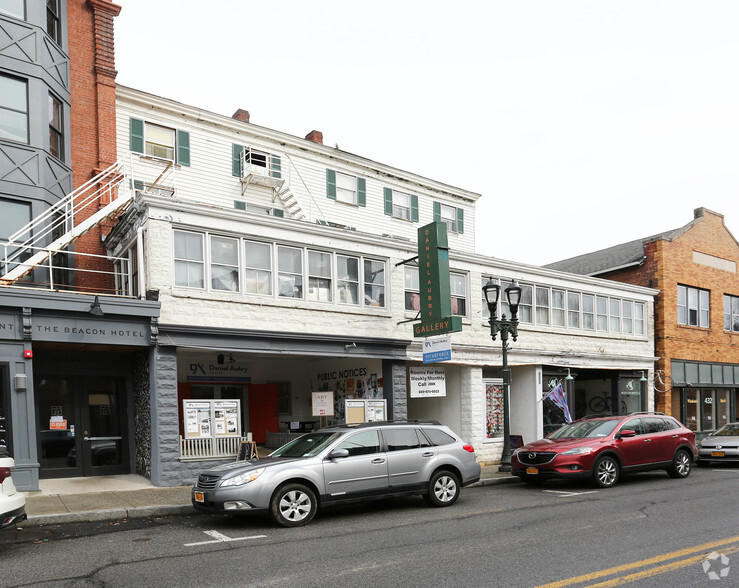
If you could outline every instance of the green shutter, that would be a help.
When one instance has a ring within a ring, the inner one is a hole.
[[[276,155],[270,155],[270,173],[271,177],[278,179],[282,179],[281,172],[281,158]]]
[[[241,177],[241,155],[244,148],[240,145],[232,144],[232,175],[237,177]]]
[[[190,166],[190,149],[189,132],[177,130],[176,134],[177,138],[177,163],[183,166]]]
[[[457,208],[457,233],[462,234],[464,233],[464,213],[463,209],[459,208]]]
[[[433,221],[436,222],[441,222],[441,206],[439,202],[434,202],[433,205]]]
[[[337,195],[336,192],[336,172],[330,169],[326,169],[327,196],[328,198],[336,200]]]
[[[234,208],[238,210],[246,210],[246,203],[242,201],[234,201]]]
[[[357,177],[357,197],[358,205],[362,207],[366,206],[366,178]]]
[[[418,222],[419,218],[418,203],[418,199],[417,195],[411,195],[411,222]]]
[[[392,206],[392,189],[384,187],[383,189],[384,199],[384,214],[392,216],[393,209]]]
[[[276,209],[272,209],[273,215],[273,216],[278,217],[284,217],[284,210],[274,208]]]
[[[144,153],[144,124],[142,120],[138,119],[130,118],[130,150],[133,152],[140,153]]]

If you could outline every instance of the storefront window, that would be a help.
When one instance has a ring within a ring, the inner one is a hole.
[[[698,414],[699,410],[698,397],[698,391],[694,389],[690,389],[685,391],[686,397],[686,412],[684,420],[684,424],[690,429],[694,431],[698,430]]]
[[[501,383],[485,382],[486,396],[486,415],[487,413],[486,436],[488,439],[497,438],[503,436],[503,387]]]

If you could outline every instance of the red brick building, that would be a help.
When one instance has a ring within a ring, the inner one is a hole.
[[[694,210],[694,220],[680,228],[551,264],[550,268],[656,288],[661,291],[655,302],[655,374],[650,374],[649,381],[655,388],[655,408],[678,417],[693,430],[712,430],[727,422],[739,420],[739,276],[736,271],[739,260],[739,243],[725,226],[723,215],[701,208]]]

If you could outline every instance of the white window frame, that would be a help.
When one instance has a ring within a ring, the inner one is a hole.
[[[399,191],[392,189],[392,214],[393,218],[410,221],[412,212],[412,196],[408,193]],[[405,199],[405,203],[401,201]]]
[[[304,299],[305,295],[304,280],[304,273],[305,269],[304,257],[305,253],[303,248],[279,244],[277,246],[277,277],[278,281],[277,296],[283,298]],[[299,251],[300,271],[296,272],[291,268],[283,269],[280,265],[280,252],[290,250]],[[282,293],[282,289],[279,286],[279,282],[283,276],[292,280],[293,293],[299,292],[299,295],[290,296]]]
[[[451,312],[452,316],[468,317],[468,306],[469,308],[467,293],[467,275],[459,272],[450,272],[450,294],[452,307]],[[463,312],[459,312],[459,304],[460,300],[462,304]],[[457,301],[457,312],[454,312],[455,300]]]
[[[580,315],[581,307],[581,301],[580,292],[574,291],[567,291],[567,327],[573,329],[579,329],[581,325]]]
[[[381,308],[386,308],[386,264],[384,261],[369,257],[360,258],[362,266],[362,285],[364,289],[364,297],[362,301],[363,306]],[[368,268],[368,264],[382,264],[382,271],[373,271]],[[375,281],[378,275],[383,276],[381,281]],[[368,300],[372,301],[377,303],[367,304]],[[373,281],[368,281],[368,273],[370,274],[369,279]]]
[[[447,225],[447,230],[454,233],[458,232],[457,229],[457,208],[443,203],[439,203],[439,212],[440,220]]]
[[[582,306],[582,328],[585,330],[595,330],[595,295],[583,293],[581,302]]]
[[[358,203],[357,177],[340,171],[335,171],[336,185],[336,201],[341,202],[346,204],[357,205]],[[351,188],[347,185],[350,183],[353,184]],[[343,180],[343,186],[340,181]]]
[[[202,290],[206,290],[207,279],[206,272],[206,255],[205,251],[206,233],[179,229],[174,229],[173,234],[173,244],[174,282],[176,287]],[[188,235],[194,235],[200,238],[200,259],[187,257],[178,257],[176,253],[177,234]],[[201,267],[201,275],[202,285],[192,285],[190,278],[190,267]],[[187,284],[178,283],[177,278],[177,270],[178,264],[185,267],[187,276]]]
[[[177,133],[176,129],[155,123],[144,121],[144,153],[146,156],[174,162],[177,154]],[[172,141],[171,146],[158,140],[154,141],[151,137],[153,129],[160,129],[171,133]],[[171,157],[168,154],[163,155],[156,152],[157,149],[167,150],[167,154],[171,150]]]
[[[21,138],[15,136],[8,133],[3,132],[0,126],[0,138],[18,142],[25,144],[29,144],[29,109],[28,84],[27,80],[4,74],[0,74],[0,78],[4,79],[23,87],[23,93],[25,102],[23,110],[10,105],[7,97],[0,96],[0,111],[18,115],[24,119],[25,137]]]
[[[420,280],[418,267],[405,265],[404,268],[404,309],[408,312],[420,312]],[[418,302],[418,308],[413,308],[413,303],[409,308],[409,300],[415,300]],[[409,295],[412,297],[409,299]],[[415,299],[413,297],[415,294]]]
[[[317,302],[327,302],[329,303],[333,301],[333,286],[334,282],[333,257],[330,252],[309,249],[307,252],[307,260],[308,285],[307,300]],[[318,258],[321,260],[327,260],[327,264],[321,261],[318,269],[322,269],[325,273],[318,273],[313,270],[314,260]]]
[[[677,322],[681,325],[702,328],[710,328],[710,292],[704,289],[678,284],[677,309]]]
[[[239,257],[239,239],[232,237],[228,237],[212,233],[209,237],[209,277],[212,291],[227,292],[240,292],[240,282],[241,274],[240,269],[241,265]],[[215,240],[232,243],[233,248],[236,258],[233,263],[217,262],[213,260],[213,253],[214,249],[213,244]],[[235,288],[217,287],[214,275],[214,268],[227,268],[236,273]]]
[[[336,263],[337,267],[336,272],[337,300],[339,304],[356,306],[360,306],[360,296],[363,294],[360,292],[361,272],[361,261],[359,257],[336,253]],[[356,262],[356,275],[350,275],[350,262]],[[346,272],[342,276],[342,265],[346,268]]]
[[[244,291],[250,295],[267,296],[271,297],[274,289],[273,284],[273,268],[274,264],[273,255],[273,247],[271,243],[248,240],[244,240]],[[255,265],[250,265],[248,250],[249,245],[261,248],[266,246],[268,255],[268,265],[266,268]],[[268,292],[264,292],[260,291],[260,285],[265,283],[268,285]],[[266,274],[268,278],[266,282],[259,278]],[[251,287],[252,283],[255,287]]]
[[[730,332],[739,332],[739,297],[727,294],[723,294],[724,302],[724,330]]]

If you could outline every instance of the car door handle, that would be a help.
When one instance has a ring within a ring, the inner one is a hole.
[[[645,439],[644,442],[646,443],[650,443],[653,441],[650,439]]]
[[[381,464],[385,463],[385,459],[381,458],[376,458],[371,461],[372,464]]]
[[[422,454],[422,457],[428,458],[429,457],[433,457],[434,455],[434,453],[432,452],[426,452]]]

